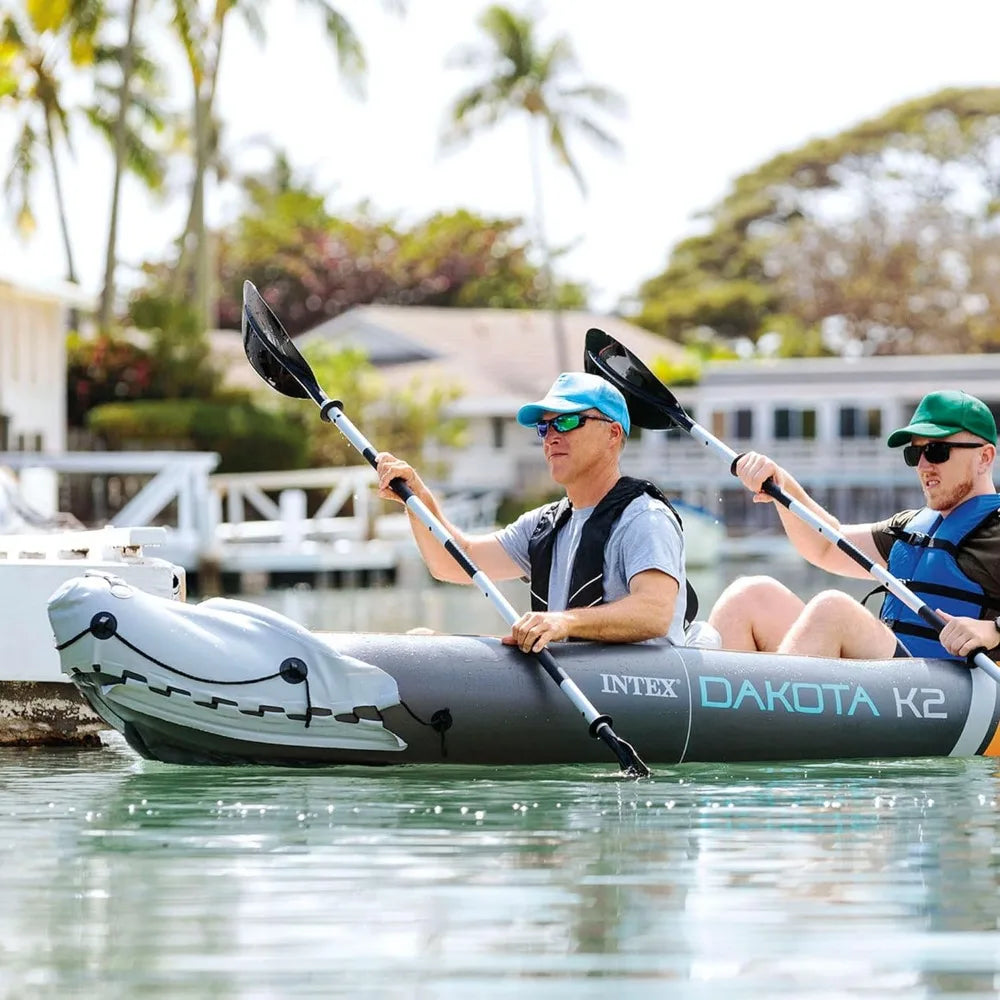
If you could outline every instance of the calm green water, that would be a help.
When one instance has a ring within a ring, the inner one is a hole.
[[[995,763],[983,760],[764,767],[667,768],[639,784],[581,767],[498,771],[466,768],[321,771],[187,769],[139,762],[118,743],[98,752],[0,753],[0,967],[6,996],[206,996],[555,997],[658,996],[685,997],[994,996],[1000,962],[997,832],[999,780]]]
[[[662,768],[645,782],[621,781],[611,760],[605,768],[490,769],[449,767],[308,770],[179,768],[141,761],[118,739],[99,751],[0,751],[0,996],[7,997],[551,997],[995,997],[1000,983],[1000,865],[998,859],[1000,776],[995,762],[983,759],[764,766]],[[404,628],[419,624],[456,631],[497,631],[496,612],[468,587],[403,591],[270,594],[259,599],[314,626],[345,629]],[[803,594],[829,585],[829,577],[810,573],[796,581],[782,573]],[[698,582],[708,603],[726,579],[712,573]]]

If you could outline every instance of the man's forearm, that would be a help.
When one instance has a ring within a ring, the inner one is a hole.
[[[830,550],[832,543],[795,514],[779,503],[775,501],[782,526],[788,538],[801,556],[816,565]],[[830,525],[839,532],[841,528],[840,522],[811,498],[796,480],[787,474],[783,487],[786,494],[807,508],[821,520]]]
[[[675,605],[671,601],[666,608],[662,602],[651,600],[640,594],[630,594],[620,600],[590,608],[571,609],[563,612],[569,618],[569,635],[574,638],[617,643],[639,642],[648,639],[664,636],[669,630]]]
[[[411,530],[419,551],[428,569],[434,578],[445,582],[470,583],[470,578],[423,522],[407,506],[407,511]],[[461,550],[466,551],[468,547],[468,542],[464,535],[444,518],[437,500],[426,488],[417,494],[419,498],[433,515],[453,537]]]

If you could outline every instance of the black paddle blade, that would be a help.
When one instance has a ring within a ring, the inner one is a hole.
[[[264,381],[283,394],[293,398],[311,398],[321,405],[326,397],[320,389],[310,368],[275,315],[265,302],[252,282],[246,280],[243,287],[242,331],[245,353],[251,365]]]
[[[612,732],[609,726],[605,726],[598,734],[599,738],[603,739],[611,749],[617,758],[624,776],[632,778],[650,777],[651,772],[647,765],[641,759],[631,744],[617,736]]]
[[[687,431],[693,423],[669,389],[637,358],[614,338],[602,330],[592,328],[587,332],[585,346],[585,371],[603,377],[622,392],[625,397],[632,422],[638,427],[650,429],[666,429],[678,425]]]

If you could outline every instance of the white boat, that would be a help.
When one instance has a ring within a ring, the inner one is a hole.
[[[98,733],[107,728],[63,675],[46,612],[47,599],[66,581],[92,570],[111,572],[144,591],[161,597],[183,600],[185,593],[185,571],[169,561],[146,555],[143,547],[161,545],[167,536],[163,527],[107,528],[92,531],[38,532],[27,534],[0,534],[0,707],[0,745],[98,743]]]

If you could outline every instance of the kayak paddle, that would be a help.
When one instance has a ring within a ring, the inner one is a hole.
[[[673,394],[635,355],[604,331],[594,328],[587,332],[585,351],[585,371],[603,377],[622,392],[626,398],[632,422],[638,426],[653,429],[663,429],[675,425],[683,429],[698,442],[729,461],[732,474],[736,476],[735,465],[740,456],[690,417]],[[886,569],[873,561],[828,523],[768,479],[763,483],[762,490],[834,544],[940,634],[946,623],[938,613]],[[1000,667],[990,659],[985,650],[979,648],[967,657],[969,663],[980,667],[995,681],[1000,683]]]
[[[342,401],[329,398],[319,385],[311,369],[277,318],[250,281],[244,281],[242,327],[245,352],[251,365],[266,382],[278,391],[293,398],[311,398],[320,408],[322,419],[334,424],[356,450],[375,468],[377,453],[372,445],[342,412]],[[541,666],[588,722],[590,734],[606,743],[618,760],[623,772],[630,777],[646,777],[651,773],[633,747],[614,733],[611,718],[606,714],[599,713],[576,684],[559,665],[550,650],[544,649],[533,654]],[[499,612],[506,623],[511,626],[521,617],[487,576],[472,563],[444,526],[403,481],[397,478],[390,482],[390,487],[410,511],[434,536]]]

